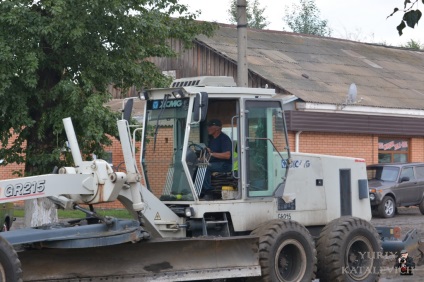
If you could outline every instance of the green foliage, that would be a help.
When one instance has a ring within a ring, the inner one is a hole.
[[[418,0],[416,0],[412,3],[411,4],[411,0],[404,0],[404,8],[400,9],[396,7],[392,13],[386,18],[388,18],[392,16],[399,11],[404,14],[400,23],[396,28],[398,31],[400,37],[403,33],[403,29],[407,26],[411,28],[414,28],[418,23],[422,15],[422,13],[419,9],[413,10],[414,6],[418,6]],[[424,4],[424,0],[421,0],[423,4]]]
[[[410,40],[405,44],[401,45],[401,47],[410,49],[419,50],[423,49],[423,46],[419,40],[416,41],[412,39]]]
[[[170,85],[154,64],[145,59],[154,56],[176,56],[169,44],[171,39],[181,39],[188,47],[195,36],[202,33],[208,35],[212,34],[214,28],[213,24],[195,22],[197,14],[188,13],[186,6],[178,4],[176,0],[41,0],[37,1],[21,0],[2,0],[0,5],[0,142],[4,147],[0,148],[0,159],[4,159],[3,165],[10,163],[25,163],[25,175],[33,175],[51,172],[54,166],[72,165],[69,154],[62,155],[66,138],[62,122],[62,118],[71,117],[73,122],[84,158],[88,158],[92,152],[101,158],[103,154],[103,146],[111,143],[106,134],[117,136],[116,121],[118,115],[102,105],[111,99],[106,87],[111,84],[123,89],[134,85],[138,89]],[[178,18],[170,18],[171,14],[181,16]],[[12,134],[16,134],[17,138],[12,140]]]
[[[320,19],[320,11],[316,5],[314,0],[300,0],[299,4],[293,4],[291,8],[287,6],[285,10],[285,15],[283,19],[292,31],[298,33],[309,34],[323,36],[331,36],[331,30],[328,25],[328,21]]]
[[[246,1],[247,8],[246,11],[247,22],[249,27],[259,29],[263,29],[269,25],[269,22],[266,21],[266,19],[263,14],[264,14],[266,8],[260,8],[258,0],[253,0],[253,3],[247,0]],[[238,19],[237,14],[237,0],[233,0],[230,4],[230,8],[227,12],[229,13],[230,17],[230,19],[229,19],[231,23],[236,24]]]

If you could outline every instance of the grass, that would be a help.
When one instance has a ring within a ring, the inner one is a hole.
[[[127,210],[121,209],[97,209],[96,211],[99,215],[106,216],[110,216],[118,218],[122,218],[127,219],[132,218],[130,214]],[[75,210],[58,210],[58,218],[83,218],[86,216],[83,212]],[[25,211],[24,213],[24,209],[16,208],[14,210],[14,217],[24,217]]]

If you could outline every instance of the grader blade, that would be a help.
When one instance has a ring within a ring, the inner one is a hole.
[[[234,238],[203,238],[171,239],[154,239],[133,244],[125,244],[105,247],[78,249],[52,249],[28,250],[18,253],[24,275],[24,281],[56,281],[60,280],[73,281],[103,281],[107,279],[115,281],[181,281],[239,277],[261,276],[258,254],[258,237],[243,236]]]

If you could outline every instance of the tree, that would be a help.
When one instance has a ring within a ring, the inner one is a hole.
[[[418,6],[418,0],[416,0],[412,3],[411,4],[411,0],[404,0],[404,8],[400,9],[396,7],[392,13],[386,18],[388,18],[392,16],[399,11],[404,13],[401,21],[400,23],[396,28],[398,31],[400,37],[403,33],[403,29],[407,26],[411,28],[414,28],[418,23],[422,15],[422,13],[419,9],[413,10],[414,6]],[[420,0],[423,2],[424,4],[424,0]]]
[[[299,4],[293,4],[291,8],[287,6],[285,10],[285,16],[282,18],[293,32],[323,36],[331,36],[331,30],[328,25],[328,21],[320,19],[320,11],[316,5],[314,0],[300,0]]]
[[[247,5],[247,9],[246,10],[248,26],[252,28],[261,29],[263,29],[269,25],[269,22],[267,22],[265,16],[264,18],[264,13],[266,8],[260,8],[258,0],[253,0],[253,5],[251,1],[246,0]],[[231,23],[236,24],[238,16],[237,15],[237,0],[232,0],[229,11],[228,12],[230,16],[230,19],[229,19]]]
[[[107,135],[117,136],[116,114],[102,105],[112,98],[106,87],[111,84],[124,89],[134,85],[139,89],[146,87],[161,86],[168,83],[166,79],[155,66],[145,58],[155,56],[176,56],[169,43],[169,39],[174,38],[181,39],[185,44],[190,44],[195,35],[202,33],[210,36],[215,26],[211,24],[194,22],[198,14],[187,13],[187,6],[178,4],[175,0],[126,0],[112,1],[90,0],[2,0],[0,6],[0,139],[2,145],[0,152],[1,165],[12,163],[25,163],[25,176],[50,173],[54,166],[72,165],[70,153],[64,153],[66,138],[61,118],[72,117],[80,147],[85,160],[93,153],[102,158],[104,152],[103,147],[112,143]],[[176,14],[181,17],[175,19],[170,16]]]

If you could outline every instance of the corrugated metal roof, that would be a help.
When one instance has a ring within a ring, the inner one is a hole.
[[[424,52],[330,38],[275,31],[248,29],[248,49],[247,56],[250,71],[254,72],[270,82],[280,87],[283,93],[293,94],[305,102],[332,104],[341,104],[345,102],[350,83],[355,83],[358,90],[357,99],[362,98],[360,105],[377,107],[411,109],[424,109]],[[237,62],[237,30],[235,26],[222,25],[213,37],[199,36],[198,40],[229,59]]]

